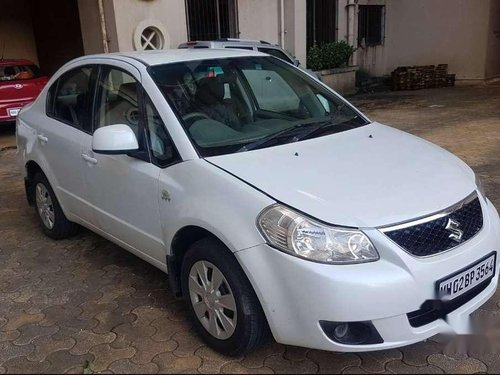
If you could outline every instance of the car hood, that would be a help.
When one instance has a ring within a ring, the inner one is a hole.
[[[476,188],[472,170],[454,155],[424,140],[401,131],[376,123],[372,123],[359,128],[326,136],[289,144],[245,152],[207,158],[209,162],[223,169],[250,184],[276,200],[323,221],[333,224],[355,227],[377,227],[401,222],[424,216],[446,208],[462,200]]]

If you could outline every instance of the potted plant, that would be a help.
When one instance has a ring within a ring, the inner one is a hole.
[[[351,94],[355,92],[355,73],[359,68],[356,66],[349,66],[349,61],[355,50],[353,46],[344,41],[339,41],[330,43],[316,44],[309,49],[307,57],[307,64],[309,68],[315,71],[321,76],[321,80],[326,84],[342,94]]]

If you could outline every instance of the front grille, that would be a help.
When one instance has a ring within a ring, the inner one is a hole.
[[[434,255],[449,250],[474,237],[481,229],[483,225],[483,216],[480,202],[475,192],[463,201],[447,210],[429,217],[429,220],[423,219],[408,223],[381,229],[386,235],[403,249],[414,256],[421,257]],[[456,238],[458,233],[457,229],[462,232],[460,239]],[[452,219],[454,228],[448,228],[450,225]]]

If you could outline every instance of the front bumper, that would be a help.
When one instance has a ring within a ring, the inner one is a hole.
[[[457,334],[470,333],[469,315],[483,304],[495,293],[498,283],[498,263],[496,274],[487,287],[478,295],[447,315],[446,320],[438,319],[418,328],[410,326],[407,314],[419,309],[425,301],[435,299],[435,282],[475,262],[493,251],[498,251],[497,264],[500,259],[500,219],[493,205],[482,200],[484,216],[483,228],[474,238],[451,251],[427,258],[416,258],[406,253],[379,231],[374,229],[365,231],[379,251],[381,259],[377,262],[355,265],[326,265],[303,260],[284,253],[265,245],[261,245],[235,253],[258,295],[276,341],[281,343],[318,349],[347,352],[380,350],[412,344],[440,333]],[[320,326],[319,321],[346,322],[370,321],[383,339],[383,343],[370,345],[344,345],[329,339]]]

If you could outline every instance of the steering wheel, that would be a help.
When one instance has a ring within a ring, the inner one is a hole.
[[[203,113],[199,112],[193,112],[183,116],[182,119],[185,121],[191,120],[199,118],[200,119],[209,119],[210,121],[210,117]],[[192,121],[193,124],[196,121]]]

